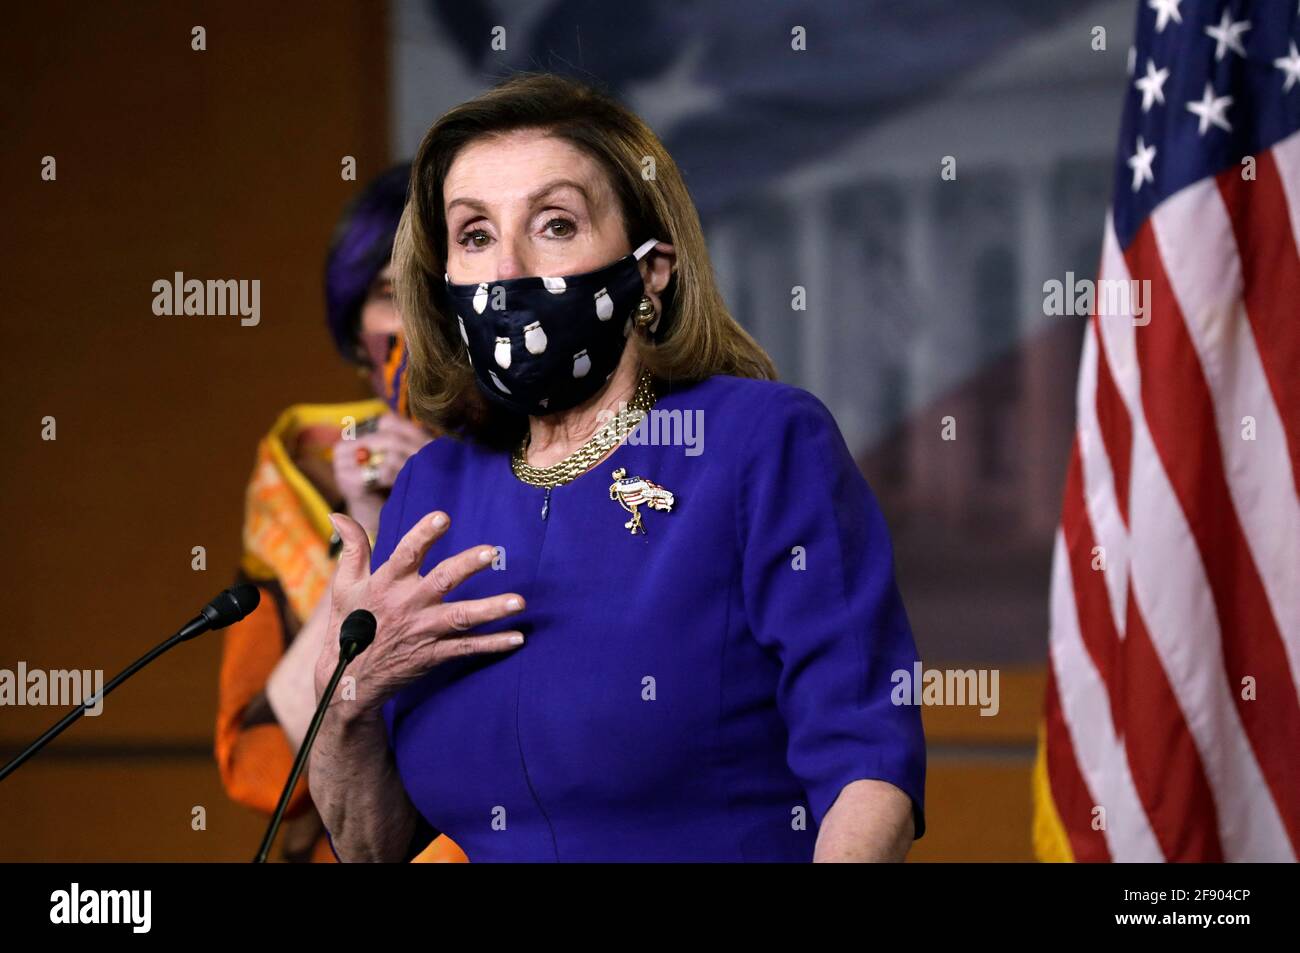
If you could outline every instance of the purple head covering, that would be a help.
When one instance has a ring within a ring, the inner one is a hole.
[[[347,208],[335,229],[325,266],[325,291],[328,326],[337,348],[347,361],[358,363],[356,349],[360,313],[373,281],[389,262],[396,230],[405,204],[411,169],[408,162],[391,168],[369,183]]]

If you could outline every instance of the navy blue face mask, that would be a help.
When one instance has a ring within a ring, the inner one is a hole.
[[[456,284],[445,275],[445,288],[480,389],[494,402],[518,413],[539,416],[571,408],[592,397],[615,371],[633,327],[632,314],[645,291],[637,262],[659,241],[652,238],[629,254],[598,270],[565,277],[526,277],[474,284]],[[658,317],[648,330],[657,332]]]

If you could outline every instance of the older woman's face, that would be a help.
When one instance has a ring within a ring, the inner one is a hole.
[[[455,283],[475,283],[535,275],[558,276],[599,269],[631,251],[619,205],[608,178],[594,160],[568,143],[535,131],[521,131],[468,144],[454,159],[444,184],[444,207],[448,228],[448,276]]]

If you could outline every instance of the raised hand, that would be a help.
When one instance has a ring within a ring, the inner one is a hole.
[[[378,623],[375,641],[348,669],[355,679],[356,697],[344,703],[358,716],[376,711],[392,695],[449,658],[472,654],[509,651],[523,644],[524,636],[517,630],[488,634],[467,634],[469,630],[516,614],[524,608],[523,597],[513,592],[481,599],[453,600],[448,597],[461,582],[490,565],[495,552],[491,545],[475,546],[444,559],[423,576],[418,572],[430,546],[445,533],[451,522],[447,514],[437,510],[418,521],[399,542],[388,559],[373,575],[369,569],[371,550],[366,532],[357,522],[339,513],[330,516],[344,543],[332,588],[329,632],[335,634],[347,614],[361,607],[373,613]],[[324,692],[338,660],[337,637],[327,638],[315,666],[316,697]]]

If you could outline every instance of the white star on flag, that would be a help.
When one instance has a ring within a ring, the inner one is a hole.
[[[1249,21],[1232,21],[1229,11],[1225,9],[1220,22],[1218,26],[1205,26],[1205,33],[1217,41],[1215,59],[1220,62],[1228,49],[1245,58],[1246,54],[1241,41],[1241,35],[1252,27]]]
[[[1161,33],[1172,18],[1178,25],[1182,23],[1179,7],[1181,0],[1148,0],[1148,7],[1157,12],[1156,32]]]
[[[1136,192],[1140,189],[1144,181],[1154,183],[1152,163],[1158,149],[1153,145],[1147,147],[1142,137],[1138,136],[1135,154],[1126,161],[1128,165],[1133,171],[1132,191]]]
[[[1285,72],[1286,76],[1283,92],[1287,92],[1300,81],[1300,51],[1296,43],[1293,39],[1290,43],[1289,56],[1278,58],[1273,61],[1276,68]]]
[[[1199,117],[1198,133],[1203,137],[1211,124],[1231,133],[1232,129],[1226,118],[1226,111],[1233,101],[1233,96],[1215,97],[1211,82],[1207,82],[1202,101],[1189,101],[1186,108]]]
[[[1163,86],[1169,75],[1169,69],[1156,70],[1153,60],[1148,59],[1146,75],[1136,80],[1134,85],[1143,94],[1142,109],[1145,114],[1155,102],[1164,105]]]

